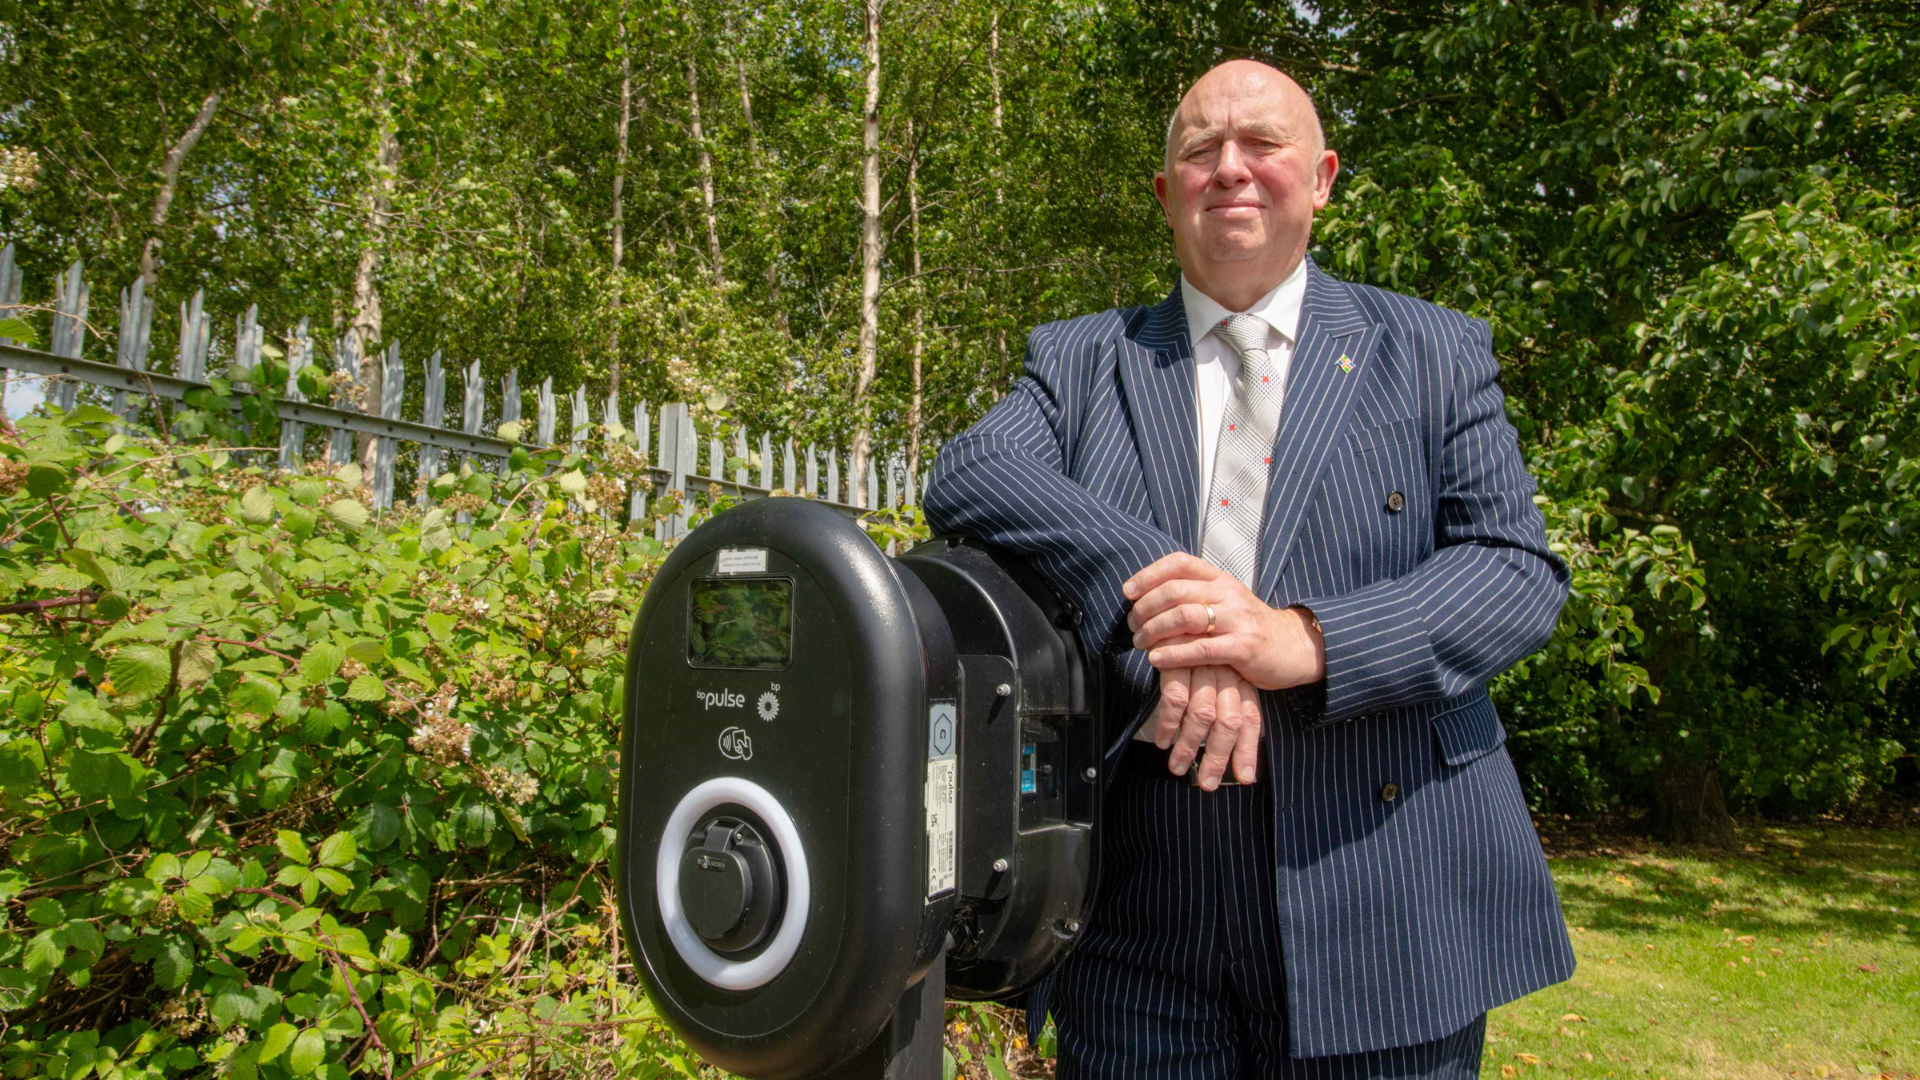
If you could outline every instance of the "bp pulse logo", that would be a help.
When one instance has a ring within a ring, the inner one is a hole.
[[[703,704],[703,711],[714,707],[731,708],[739,708],[744,706],[746,702],[745,696],[730,689],[723,689],[717,692],[696,690],[696,699]]]
[[[719,738],[719,749],[725,757],[732,760],[746,761],[752,758],[752,741],[745,730],[737,726],[729,726],[721,732]]]

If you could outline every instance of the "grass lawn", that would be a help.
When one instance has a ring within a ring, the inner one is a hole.
[[[1730,1078],[1920,1077],[1920,832],[1828,827],[1754,827],[1741,830],[1737,851],[1671,850],[1567,825],[1542,829],[1580,963],[1573,979],[1498,1010],[1491,1016],[1483,1076]]]

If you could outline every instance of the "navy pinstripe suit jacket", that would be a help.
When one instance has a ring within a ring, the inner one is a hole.
[[[1566,568],[1547,548],[1542,516],[1504,408],[1486,324],[1426,302],[1334,279],[1311,265],[1269,481],[1255,593],[1274,607],[1302,603],[1317,614],[1326,640],[1326,680],[1309,688],[1263,693],[1268,781],[1274,784],[1290,1051],[1296,1058],[1346,1054],[1429,1041],[1456,1031],[1491,1007],[1571,976],[1573,958],[1560,907],[1484,682],[1546,641],[1566,595]],[[1111,743],[1115,755],[1157,699],[1157,675],[1129,639],[1121,582],[1172,551],[1199,552],[1202,497],[1191,337],[1178,290],[1164,301],[1041,326],[1030,334],[1024,378],[978,424],[943,447],[923,501],[931,524],[1025,553],[1084,609],[1083,638],[1104,669]]]

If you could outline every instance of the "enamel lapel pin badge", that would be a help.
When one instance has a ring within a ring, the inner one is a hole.
[[[1343,353],[1339,358],[1337,362],[1343,373],[1351,373],[1355,365],[1349,356]]]

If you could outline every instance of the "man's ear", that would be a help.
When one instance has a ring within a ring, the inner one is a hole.
[[[1325,149],[1316,165],[1314,204],[1315,210],[1324,209],[1330,200],[1331,192],[1339,170],[1339,160],[1336,152]]]
[[[1171,229],[1173,224],[1169,202],[1169,189],[1166,174],[1162,171],[1155,174],[1153,180],[1153,188],[1156,199],[1163,209],[1163,216]]]

